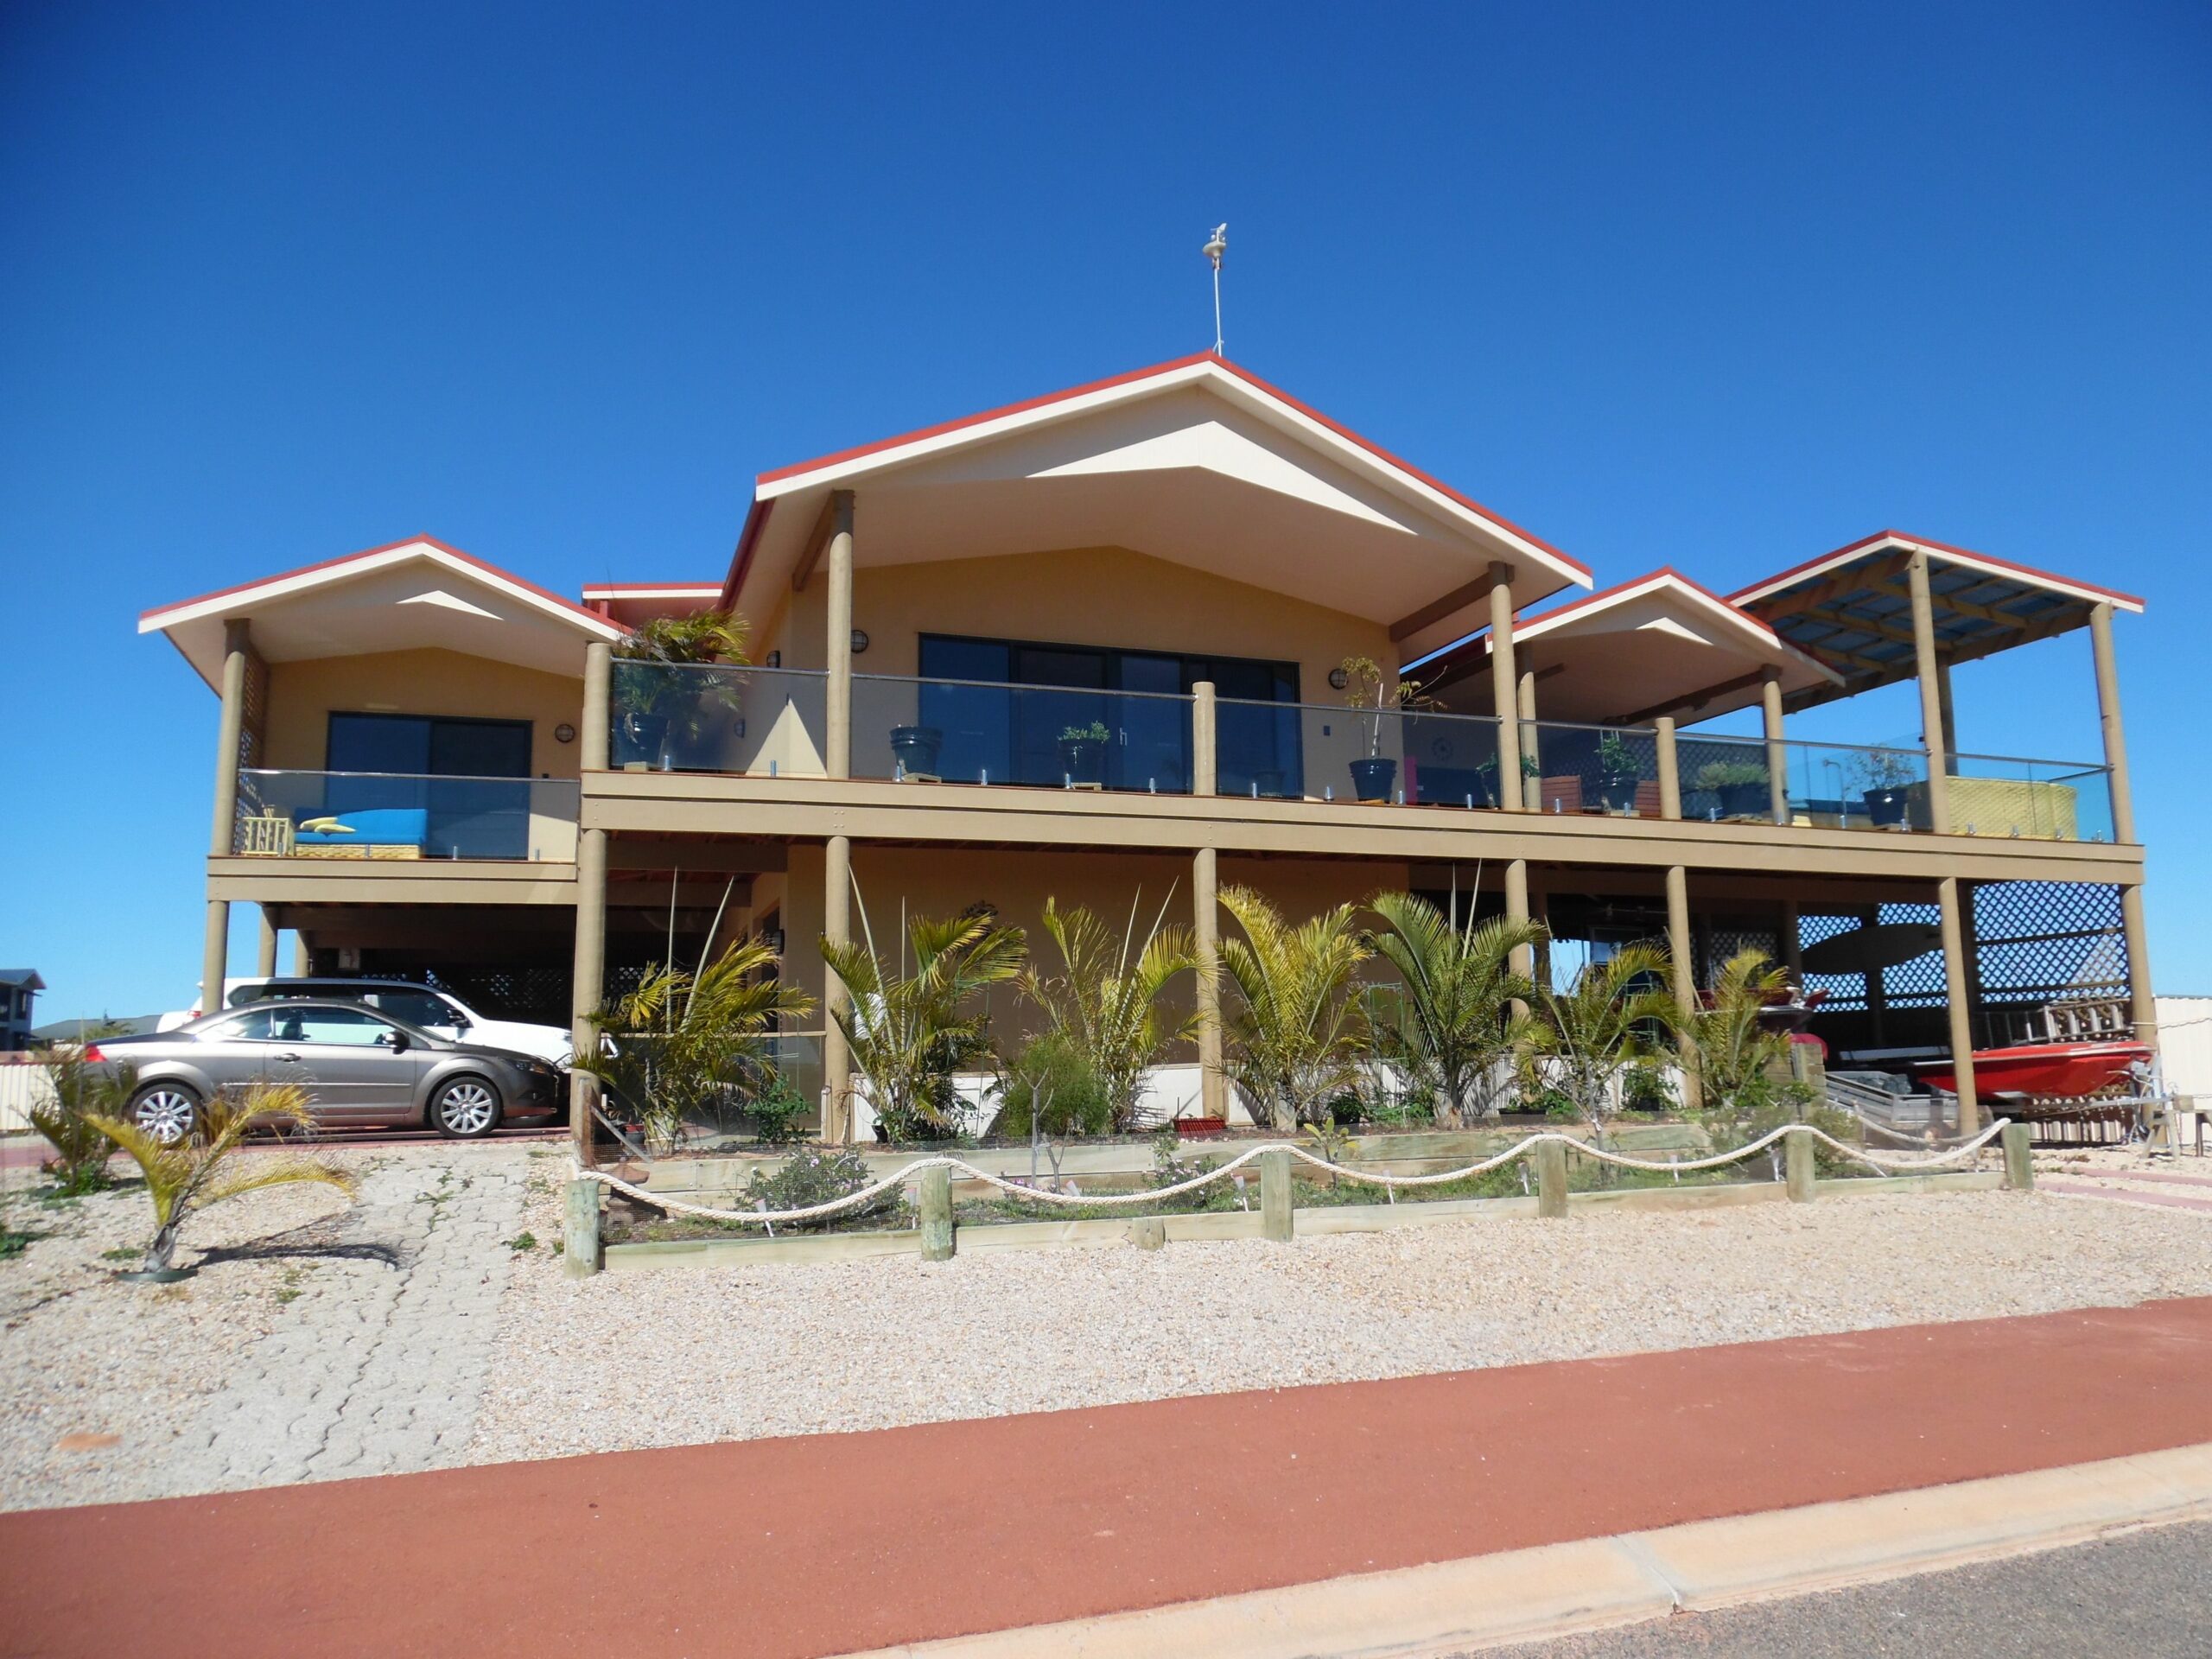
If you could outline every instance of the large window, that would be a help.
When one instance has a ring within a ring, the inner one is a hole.
[[[1219,697],[1279,704],[1298,701],[1298,669],[1294,664],[1119,649],[925,634],[920,639],[921,721],[944,733],[944,775],[1052,785],[1063,780],[1062,734],[1098,725],[1109,730],[1107,787],[1178,792],[1189,789],[1191,776],[1187,715],[1182,704],[1163,699],[1186,695],[1194,683],[1211,679]],[[1296,716],[1235,709],[1223,710],[1223,754],[1261,753],[1268,765],[1296,766]],[[1249,780],[1223,772],[1220,787],[1243,793]],[[1287,741],[1273,728],[1287,719]]]
[[[328,716],[325,811],[335,815],[379,814],[378,840],[418,841],[427,856],[467,858],[519,858],[528,855],[531,728],[528,721],[449,717],[334,712]]]

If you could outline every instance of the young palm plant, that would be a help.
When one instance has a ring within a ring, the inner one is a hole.
[[[1229,1024],[1230,1052],[1224,1068],[1230,1080],[1278,1133],[1294,1133],[1301,1124],[1321,1121],[1332,1100],[1357,1084],[1360,1035],[1352,993],[1357,971],[1373,953],[1355,922],[1356,906],[1347,902],[1294,928],[1261,894],[1239,886],[1222,889],[1219,900],[1241,926],[1245,938],[1223,940],[1220,953],[1224,970],[1239,994],[1240,1006]]]
[[[311,1182],[331,1185],[352,1196],[355,1183],[349,1174],[326,1161],[294,1154],[268,1154],[257,1157],[250,1167],[233,1171],[226,1166],[252,1127],[278,1122],[312,1130],[315,1121],[306,1091],[296,1085],[257,1085],[240,1093],[219,1093],[202,1109],[199,1133],[173,1146],[165,1146],[136,1124],[120,1116],[91,1114],[88,1121],[140,1166],[154,1209],[156,1229],[146,1249],[143,1273],[168,1276],[181,1229],[189,1217],[227,1198],[277,1185]]]
[[[1787,987],[1786,973],[1761,950],[1748,948],[1731,958],[1723,967],[1707,1005],[1690,1015],[1684,1027],[1708,1125],[1740,1142],[1751,1124],[1786,1100],[1786,1088],[1774,1075],[1788,1054],[1788,1036],[1762,1028],[1759,1012]]]
[[[887,963],[879,952],[865,906],[855,882],[855,906],[861,921],[861,940],[839,944],[823,938],[820,947],[825,962],[849,992],[849,1002],[831,1011],[868,1086],[871,1103],[884,1133],[893,1141],[942,1138],[957,1129],[954,1074],[987,1059],[994,1052],[986,1012],[967,1011],[972,1000],[992,986],[1014,980],[1024,964],[1024,935],[986,913],[966,913],[949,918],[916,918],[905,925],[897,957]]]
[[[733,1084],[765,1073],[772,1020],[805,1015],[815,1005],[804,991],[777,980],[778,958],[769,943],[756,936],[741,938],[692,973],[673,965],[651,964],[636,988],[591,1016],[600,1036],[594,1053],[579,1055],[575,1063],[639,1113],[650,1152],[663,1156],[681,1143],[683,1123],[715,1111]]]
[[[1128,921],[1118,936],[1099,918],[1081,906],[1063,912],[1048,897],[1041,918],[1042,930],[1058,949],[1064,971],[1050,976],[1039,973],[1033,964],[1020,976],[1021,990],[1046,1015],[1051,1030],[1087,1065],[1104,1092],[1114,1129],[1128,1131],[1137,1125],[1146,1071],[1168,1046],[1188,1039],[1197,1029],[1197,1012],[1179,1013],[1162,1006],[1163,994],[1178,976],[1198,969],[1190,929],[1164,925],[1166,901],[1140,944],[1135,931],[1141,899],[1133,899]]]
[[[1537,1073],[1530,1081],[1563,1092],[1600,1141],[1612,1107],[1612,1084],[1630,1065],[1662,1053],[1662,1039],[1678,1027],[1680,1015],[1665,989],[1669,963],[1664,952],[1649,945],[1626,946],[1606,961],[1586,965],[1565,993],[1539,985],[1528,1062]]]
[[[86,1062],[81,1048],[57,1050],[48,1072],[54,1089],[54,1098],[32,1103],[27,1115],[33,1128],[48,1141],[55,1155],[46,1166],[60,1192],[69,1196],[91,1192],[108,1186],[107,1165],[114,1147],[95,1122],[98,1117],[122,1117],[136,1086],[136,1069],[125,1066],[101,1066]]]
[[[1529,1039],[1534,983],[1510,966],[1513,952],[1538,944],[1545,932],[1541,925],[1501,918],[1456,926],[1445,911],[1418,895],[1384,891],[1369,905],[1385,926],[1374,938],[1375,952],[1395,969],[1402,985],[1370,1003],[1369,1016],[1377,1052],[1402,1070],[1410,1090],[1432,1096],[1438,1122],[1454,1127],[1497,1112],[1504,1061]]]

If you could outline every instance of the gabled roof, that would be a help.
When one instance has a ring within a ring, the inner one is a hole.
[[[16,988],[27,988],[35,991],[46,989],[45,984],[36,970],[29,969],[0,969],[0,984]]]
[[[423,536],[327,560],[144,611],[137,631],[165,633],[211,685],[217,683],[226,620],[245,618],[260,653],[272,662],[432,645],[548,669],[565,668],[572,653],[581,672],[581,645],[588,640],[617,641],[627,632],[620,624],[442,542]]]
[[[1672,568],[1662,568],[1591,594],[1516,619],[1513,631],[1517,667],[1539,674],[1538,719],[1636,723],[1664,714],[1686,713],[1702,720],[1758,701],[1765,670],[1777,671],[1786,692],[1838,683],[1840,677],[1781,638],[1771,627]],[[1478,680],[1472,690],[1479,696],[1492,642],[1486,628],[1407,666],[1433,686]]]
[[[966,544],[1003,552],[1116,543],[1172,559],[1185,550],[1168,544],[1182,531],[1229,575],[1346,609],[1363,601],[1408,626],[1401,637],[1419,649],[1470,606],[1490,560],[1514,565],[1517,591],[1532,599],[1591,582],[1587,569],[1562,551],[1234,363],[1204,353],[761,473],[721,598],[734,606],[762,574],[804,576],[830,492],[852,488],[860,502],[855,556],[866,565],[890,542],[899,561],[939,556],[914,548]],[[1280,560],[1297,556],[1281,535],[1297,513],[1298,544],[1335,537],[1338,570],[1266,569],[1262,543]]]
[[[1840,683],[1830,690],[1814,689],[1792,700],[1800,708],[1910,677],[1917,672],[1908,569],[1916,555],[1927,555],[1937,650],[1947,664],[1966,662],[2084,626],[2098,604],[2140,613],[2145,602],[2134,594],[1940,542],[1884,530],[1738,591],[1731,601],[1770,624],[1783,638],[1836,671]]]

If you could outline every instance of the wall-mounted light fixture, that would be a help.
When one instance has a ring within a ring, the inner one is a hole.
[[[782,654],[779,647],[766,652],[765,665],[772,669],[780,668]]]
[[[576,734],[576,729],[574,725],[567,722],[562,722],[556,727],[554,734],[557,742],[566,744],[573,741]]]
[[[1330,670],[1327,677],[1328,683],[1332,689],[1341,691],[1346,689],[1349,678],[1347,671],[1342,665]]]
[[[850,648],[853,654],[857,655],[864,653],[868,647],[870,642],[868,634],[863,629],[855,628],[851,633]]]

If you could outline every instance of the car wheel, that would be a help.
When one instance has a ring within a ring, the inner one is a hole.
[[[184,1084],[161,1081],[141,1089],[131,1099],[130,1111],[134,1124],[163,1147],[175,1147],[188,1139],[197,1127],[201,1103],[197,1092]]]
[[[454,1078],[439,1086],[429,1106],[432,1125],[444,1136],[461,1139],[483,1137],[498,1127],[501,1116],[501,1103],[494,1088],[483,1078],[471,1076]]]

